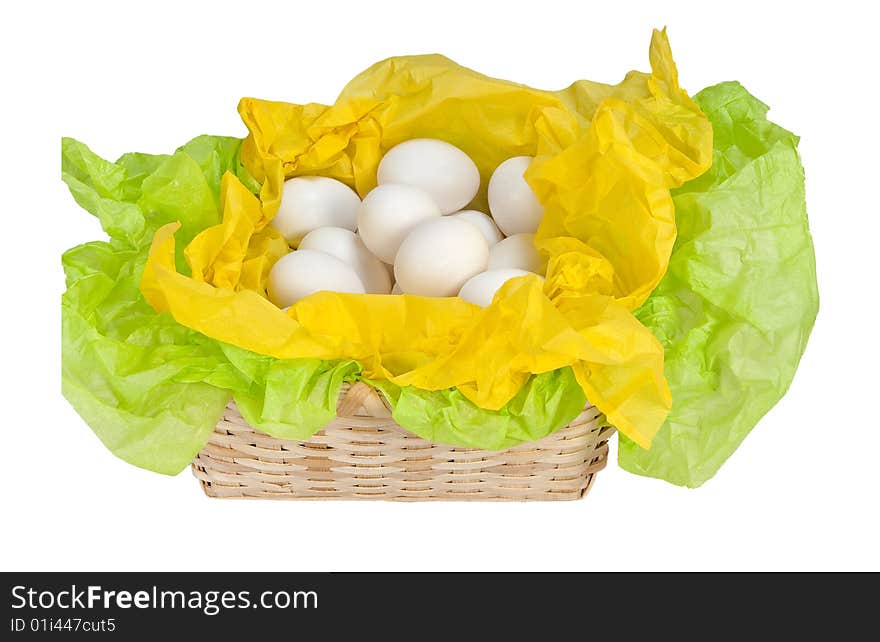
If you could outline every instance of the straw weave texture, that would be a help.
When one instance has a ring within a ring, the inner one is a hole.
[[[573,500],[584,496],[607,461],[609,439],[613,431],[597,408],[588,405],[570,424],[540,440],[498,452],[433,443],[406,431],[391,418],[391,411],[382,394],[362,382],[342,387],[335,420],[306,441],[282,440],[251,428],[231,402],[210,440],[191,465],[207,496],[222,498],[420,500]]]

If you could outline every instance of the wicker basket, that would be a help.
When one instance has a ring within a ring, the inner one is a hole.
[[[382,394],[364,383],[343,386],[337,409],[337,418],[308,441],[281,440],[251,428],[231,402],[210,440],[191,465],[207,496],[223,498],[420,500],[572,500],[585,496],[596,474],[606,465],[609,438],[614,431],[595,407],[589,406],[567,426],[540,440],[498,452],[449,446],[427,441],[401,428],[391,417],[390,409]]]

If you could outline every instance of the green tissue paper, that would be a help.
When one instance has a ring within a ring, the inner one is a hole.
[[[749,94],[739,83],[728,82],[702,90],[694,99],[711,120],[714,131],[714,163],[707,173],[673,192],[678,235],[667,274],[636,315],[665,345],[665,372],[673,397],[672,412],[648,451],[621,436],[618,461],[625,470],[696,488],[714,475],[765,413],[787,392],[818,312],[815,258],[806,213],[803,170],[797,151],[798,137],[766,119],[768,107]]]

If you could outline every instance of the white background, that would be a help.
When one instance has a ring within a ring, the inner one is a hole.
[[[12,3],[5,7],[0,39],[3,85],[0,161],[2,236],[2,469],[0,570],[437,570],[762,569],[880,569],[878,366],[878,235],[878,158],[880,154],[876,34],[863,3],[836,2],[819,11],[809,2],[778,8],[771,2],[685,3],[625,2],[351,2],[152,2],[136,3]],[[646,70],[651,27],[667,25],[683,86],[691,91],[735,78],[772,107],[771,118],[801,135],[810,216],[818,260],[821,308],[811,341],[790,391],[715,478],[696,491],[624,473],[612,459],[585,501],[554,504],[247,502],[207,500],[188,471],[172,479],[132,467],[108,453],[59,394],[59,298],[64,286],[59,254],[68,247],[103,236],[97,223],[74,203],[59,177],[60,136],[76,137],[110,160],[126,151],[169,152],[198,133],[245,135],[235,107],[242,95],[301,102],[330,102],[352,76],[379,59],[399,54],[439,52],[484,73],[554,90],[582,78],[616,83],[631,68]]]

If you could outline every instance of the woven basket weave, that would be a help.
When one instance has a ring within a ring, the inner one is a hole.
[[[501,451],[492,451],[448,446],[427,441],[401,428],[391,417],[390,409],[382,394],[361,382],[342,388],[337,409],[337,418],[307,441],[282,440],[253,429],[241,416],[234,403],[230,403],[210,440],[191,465],[207,496],[223,498],[422,500],[572,500],[585,496],[596,474],[607,464],[608,440],[613,431],[597,408],[588,405],[570,424],[540,440]]]

